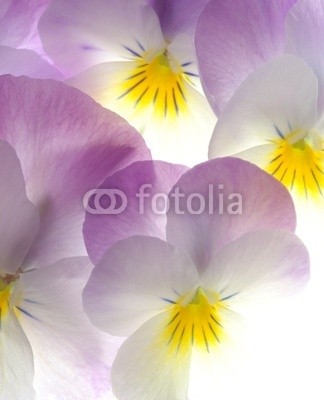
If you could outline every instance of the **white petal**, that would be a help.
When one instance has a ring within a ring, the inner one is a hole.
[[[149,96],[152,101],[142,106],[131,99],[120,97],[124,94],[122,86],[126,76],[132,76],[132,71],[136,71],[137,64],[133,62],[116,62],[114,63],[104,63],[91,68],[75,77],[67,81],[67,83],[87,93],[103,106],[121,115],[142,134],[155,159],[159,159],[171,162],[180,163],[191,166],[206,160],[208,156],[208,146],[216,121],[216,117],[210,107],[207,100],[200,92],[199,80],[192,78],[192,85],[185,81],[183,89],[185,95],[185,110],[180,110],[178,115],[167,119],[163,115],[157,116],[154,107],[154,89]],[[195,67],[189,71],[195,74]],[[141,96],[141,90],[137,95]]]
[[[142,46],[147,52],[163,47],[164,41],[157,16],[151,7],[141,5],[139,1],[127,0],[94,0],[90,2],[86,0],[53,0],[40,20],[39,29],[45,50],[60,68],[70,76],[74,75],[94,65],[109,61],[115,61],[134,57],[130,50],[134,52],[142,51]]]
[[[190,258],[162,240],[150,237],[136,236],[117,242],[106,253],[100,263],[96,266],[84,291],[84,307],[91,321],[99,328],[117,336],[128,336],[148,319],[171,306],[182,295],[195,289],[198,285],[198,277],[196,269]]]
[[[220,294],[221,298],[236,311],[240,311],[245,306],[245,302],[252,302],[277,298],[291,294],[303,287],[309,278],[309,256],[306,248],[297,236],[287,231],[277,231],[273,230],[248,233],[220,250],[211,262],[202,280],[204,286]]]
[[[280,135],[284,135],[298,129],[308,129],[313,127],[317,118],[317,103],[318,87],[317,80],[311,69],[307,67],[302,60],[290,55],[284,55],[258,69],[247,78],[229,101],[217,124],[211,141],[209,150],[210,158],[237,153],[256,146],[266,144],[275,139],[280,139]]]
[[[21,282],[24,289],[24,298],[20,306],[21,312],[19,318],[33,349],[35,360],[35,389],[40,399],[46,399],[52,395],[56,399],[63,399],[84,400],[85,398],[107,400],[110,387],[109,373],[113,358],[120,343],[93,327],[84,312],[82,305],[82,291],[93,267],[86,257],[62,259],[56,263],[22,275]]]
[[[29,342],[18,320],[13,311],[9,311],[7,315],[1,318],[0,343],[0,351],[1,371],[0,376],[2,381],[1,383],[0,396],[1,400],[15,400],[20,399],[29,400],[33,400],[35,397],[33,386],[34,370],[33,353]]]
[[[118,353],[112,368],[112,386],[115,394],[119,400],[185,400],[187,395],[190,361],[190,353],[179,356],[170,357],[166,343],[160,343],[159,338],[163,333],[164,325],[166,317],[165,312],[149,320],[122,345]]]

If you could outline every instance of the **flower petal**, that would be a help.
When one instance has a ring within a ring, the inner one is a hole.
[[[234,154],[256,146],[268,144],[272,141],[280,139],[280,135],[284,136],[296,130],[313,128],[317,119],[317,105],[318,85],[317,80],[311,69],[306,66],[303,60],[291,55],[283,55],[261,67],[248,77],[229,101],[216,126],[210,145],[209,153],[211,157],[215,157]]]
[[[323,2],[319,0],[315,1],[299,0],[292,8],[288,14],[286,20],[286,31],[287,35],[286,42],[286,52],[294,54],[304,59],[309,66],[314,70],[319,82],[319,99],[320,109],[323,110],[324,104],[324,95],[323,91],[324,83],[324,56],[322,51],[321,51],[324,39],[324,28],[323,24],[324,12],[324,6]]]
[[[156,238],[140,236],[134,236],[117,243],[108,250],[103,258],[95,268],[84,291],[84,307],[90,319],[94,325],[111,334],[119,336],[129,336],[145,322],[150,318],[169,307],[177,300],[179,296],[195,289],[198,285],[198,277],[196,269],[190,258],[167,243]]]
[[[235,311],[240,311],[240,307],[246,306],[245,302],[260,302],[261,300],[276,299],[280,296],[290,295],[305,285],[309,278],[309,257],[307,249],[297,236],[287,231],[267,231],[251,232],[232,242],[218,252],[210,263],[202,280],[204,286],[222,294],[221,298]]]
[[[40,10],[48,0],[26,0],[22,1],[12,0],[2,0],[0,14],[0,24],[1,28],[0,35],[0,45],[16,47],[28,36],[32,28],[34,20]]]
[[[18,270],[23,260],[34,240],[39,230],[39,217],[37,209],[28,199],[26,195],[25,183],[18,159],[12,147],[6,142],[0,140],[0,158],[1,162],[0,177],[0,208],[1,212],[0,223],[0,273],[4,274],[8,273],[15,274]]]
[[[108,395],[110,384],[108,375],[112,360],[117,349],[118,342],[93,327],[84,313],[82,305],[82,291],[93,268],[87,257],[62,259],[56,263],[22,275],[21,281],[24,292],[24,297],[20,307],[20,313],[19,318],[33,349],[35,360],[35,389],[40,399],[46,399],[51,395],[58,399],[70,399],[81,400],[85,398],[94,399],[109,399]]]
[[[127,76],[132,75],[130,71],[136,71],[136,63],[130,62],[112,62],[97,65],[68,80],[67,83],[83,91],[88,94],[103,106],[119,114],[143,134],[145,141],[152,152],[153,158],[188,165],[194,165],[207,159],[208,145],[216,122],[216,118],[206,99],[199,91],[199,82],[188,83],[182,80],[183,85],[181,92],[177,92],[173,100],[178,108],[181,96],[185,96],[184,110],[180,110],[175,117],[165,118],[164,111],[164,96],[163,100],[163,115],[156,115],[159,109],[154,100],[155,89],[148,84],[139,89],[137,101],[128,98],[123,96],[122,84]],[[182,57],[184,61],[193,60],[194,56],[190,54],[190,49],[174,52],[175,56]],[[182,40],[176,41],[170,46],[170,50],[175,50],[175,46],[180,49],[180,43],[185,44]],[[191,62],[190,73],[195,73],[195,63]],[[158,90],[162,94],[166,89],[162,83]],[[145,95],[144,105],[138,102]],[[170,110],[174,104],[169,102],[172,97],[168,97]],[[142,81],[140,79],[135,86]]]
[[[149,158],[149,153],[140,135],[118,116],[104,109],[82,93],[58,82],[24,78],[0,77],[1,104],[0,111],[0,137],[9,141],[15,149],[20,160],[25,178],[28,196],[41,211],[42,222],[39,235],[29,255],[27,264],[38,265],[46,265],[61,258],[77,255],[87,255],[82,235],[82,228],[85,212],[82,202],[84,196],[89,190],[97,188],[106,177],[137,160]]]
[[[222,111],[225,105],[235,91],[247,76],[256,68],[283,52],[285,39],[284,20],[289,10],[296,0],[283,0],[279,2],[275,0],[260,1],[256,0],[211,0],[203,11],[199,19],[196,34],[196,43],[201,73],[207,95],[213,108],[217,115]]]
[[[26,75],[32,78],[51,79],[62,80],[63,77],[60,72],[53,67],[45,61],[38,55],[34,51],[22,49],[18,50],[10,47],[0,46],[0,75],[10,74],[16,76]]]
[[[208,2],[208,0],[176,0],[178,1],[170,0],[149,0],[149,2],[156,11],[159,17],[164,36],[169,39],[177,35],[177,34],[187,32],[194,33],[197,23],[199,15]]]
[[[167,195],[179,178],[187,169],[186,167],[178,166],[161,162],[142,161],[134,163],[130,166],[116,173],[104,181],[97,193],[99,198],[110,190],[113,196],[116,191],[121,191],[125,197],[126,206],[125,210],[117,214],[97,214],[87,213],[84,225],[84,234],[85,242],[90,257],[94,263],[97,263],[102,257],[107,249],[114,243],[122,239],[135,235],[154,236],[164,240],[166,239],[166,219]]]
[[[163,334],[164,325],[166,317],[165,312],[161,314],[149,320],[122,345],[118,353],[112,368],[112,385],[114,393],[120,400],[168,400],[172,399],[183,400],[187,399],[187,393],[189,377],[190,361],[190,352],[173,359],[167,353],[168,349],[166,345],[158,343],[159,335]]]
[[[1,318],[0,342],[1,354],[1,391],[0,395],[1,399],[20,399],[33,400],[35,396],[33,385],[34,369],[33,353],[29,342],[14,312],[9,312],[6,316]]]
[[[296,217],[293,202],[287,190],[280,183],[263,171],[251,164],[235,158],[224,158],[210,161],[197,166],[190,170],[181,177],[169,195],[170,201],[170,209],[167,216],[167,240],[187,252],[201,271],[204,269],[218,250],[228,243],[248,232],[263,229],[286,229],[294,231],[296,224]]]
[[[72,76],[94,65],[110,61],[127,60],[130,56],[129,49],[140,52],[142,47],[149,51],[160,49],[164,41],[157,16],[151,7],[141,5],[139,1],[127,0],[95,0],[90,3],[86,0],[72,0],[68,2],[64,0],[53,0],[40,20],[39,29],[45,50],[55,62],[67,75]]]

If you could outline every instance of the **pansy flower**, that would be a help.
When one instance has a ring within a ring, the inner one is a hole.
[[[139,134],[118,116],[102,108],[81,92],[57,82],[4,76],[0,78],[1,101],[0,114],[0,137],[1,167],[0,176],[1,196],[0,239],[1,253],[0,268],[1,384],[0,397],[4,399],[60,399],[109,398],[110,385],[107,377],[115,346],[108,336],[100,334],[90,323],[83,311],[81,294],[93,266],[87,257],[82,235],[82,225],[85,211],[82,202],[84,194],[91,188],[98,186],[105,177],[137,160],[150,156]]]
[[[159,158],[190,164],[206,159],[208,143],[215,121],[215,117],[202,93],[199,79],[193,40],[193,34],[196,21],[206,1],[200,1],[196,4],[188,6],[189,1],[147,2],[136,0],[97,0],[90,2],[86,0],[75,0],[71,1],[55,0],[50,5],[40,20],[39,29],[45,50],[53,60],[55,65],[71,78],[68,83],[86,92],[105,107],[117,112],[125,118],[142,133],[155,158]]]
[[[226,1],[212,0],[202,13],[198,23],[196,42],[201,72],[207,94],[215,111],[221,114],[210,144],[209,157],[235,155],[255,163],[282,182],[291,192],[294,198],[298,216],[298,224],[297,231],[312,249],[315,259],[322,263],[320,234],[324,221],[324,185],[323,86],[323,25],[324,5],[323,1],[273,1],[261,2],[252,0]]]
[[[89,214],[85,220],[84,233],[90,256],[97,264],[84,291],[84,305],[89,318],[98,328],[117,336],[128,337],[121,347],[112,367],[112,389],[119,400],[152,400],[187,399],[191,363],[197,354],[216,360],[221,352],[231,343],[234,324],[251,304],[262,306],[269,297],[280,298],[302,287],[308,279],[309,263],[307,250],[298,238],[292,233],[296,224],[293,203],[286,189],[274,179],[253,165],[238,159],[224,158],[202,164],[183,174],[169,193],[167,214],[155,215],[158,225],[154,225],[154,212],[147,206],[154,204],[165,188],[163,177],[172,176],[172,171],[167,165],[156,162],[136,163],[104,181],[99,191],[123,182],[129,193],[137,193],[140,201],[145,193],[144,218],[137,218],[134,195],[126,219],[113,215],[105,217]],[[150,178],[148,189],[144,188],[140,178],[138,187],[133,183],[139,169]],[[128,225],[130,237],[125,238],[124,232]],[[113,220],[117,229],[109,228]],[[135,218],[132,227],[131,213]],[[173,170],[174,177],[180,170]]]

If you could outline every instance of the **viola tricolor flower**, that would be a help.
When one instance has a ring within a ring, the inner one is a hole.
[[[163,3],[157,1],[150,3],[137,0],[97,0],[90,3],[86,0],[75,0],[71,1],[55,0],[50,5],[40,20],[39,29],[45,50],[54,61],[55,65],[71,78],[68,83],[86,92],[104,106],[122,115],[142,133],[155,158],[161,158],[177,162],[192,163],[206,159],[208,143],[216,119],[202,92],[196,61],[193,39],[194,26],[205,1],[187,7],[188,1],[167,2]]]
[[[87,216],[84,228],[85,239],[91,258],[98,261],[84,292],[84,307],[91,321],[99,328],[113,335],[129,337],[119,350],[112,369],[112,389],[119,400],[152,400],[187,399],[190,365],[195,353],[201,353],[208,357],[216,359],[219,352],[231,342],[232,326],[250,302],[262,305],[267,298],[285,296],[302,287],[308,279],[309,269],[309,260],[306,248],[293,233],[296,223],[293,203],[286,189],[274,179],[256,167],[239,159],[223,158],[202,164],[183,174],[169,193],[169,212],[158,220],[158,227],[152,223],[154,216],[149,209],[140,221],[132,204],[126,219],[114,216],[104,219],[91,215]],[[169,182],[179,174],[179,170],[173,170],[163,163],[135,163],[106,180],[100,188],[108,188],[117,182],[131,188],[129,192],[135,191],[134,177],[139,169],[147,176],[151,177],[150,196],[158,195],[165,186],[162,176],[169,176]],[[219,213],[220,203],[230,198],[231,193],[241,193],[243,201],[242,213]],[[185,212],[188,201],[193,195],[200,199],[204,199],[205,209],[198,213],[195,201],[195,213]],[[223,184],[223,196],[210,197],[210,183],[218,187]],[[124,230],[128,225],[135,236],[124,238]],[[114,218],[115,228],[109,228]],[[95,235],[101,227],[103,234]],[[134,227],[130,217],[134,213]],[[106,237],[110,239],[108,251]],[[138,185],[143,185],[139,176]]]
[[[110,395],[110,385],[107,377],[115,346],[107,335],[103,335],[91,325],[83,311],[81,294],[93,266],[87,257],[82,235],[82,225],[84,217],[83,196],[91,188],[98,185],[108,175],[121,169],[134,161],[150,156],[139,134],[118,116],[102,108],[81,92],[57,82],[0,76],[0,155],[1,161],[0,182],[1,190],[0,247],[0,322],[2,381],[0,397],[4,399],[22,398],[28,400],[36,398],[70,398],[82,400],[86,397],[90,398],[107,399]]]

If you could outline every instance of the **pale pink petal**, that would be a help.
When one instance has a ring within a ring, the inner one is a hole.
[[[39,230],[39,215],[37,209],[28,199],[26,195],[25,183],[20,164],[16,154],[12,147],[6,142],[0,140],[0,158],[1,162],[0,175],[0,208],[1,212],[0,217],[0,276],[7,273],[15,274],[21,266],[23,260],[34,240]]]
[[[228,243],[248,232],[263,229],[286,229],[294,232],[296,225],[296,216],[293,202],[286,188],[275,179],[257,167],[245,161],[233,158],[220,158],[199,165],[183,174],[169,195],[171,205],[167,218],[167,240],[182,249],[190,255],[199,269],[203,271],[217,251]]]
[[[101,259],[107,249],[115,242],[133,235],[153,236],[166,240],[166,214],[168,203],[167,196],[170,190],[187,168],[158,161],[145,161],[135,163],[106,179],[95,194],[89,198],[88,209],[83,230],[85,241],[90,258],[95,264]],[[118,201],[115,208],[116,215],[106,211],[112,197]],[[95,195],[103,209],[98,211],[93,203]],[[111,192],[111,198],[107,197]]]
[[[120,117],[101,107],[84,94],[59,82],[26,78],[0,77],[1,104],[0,111],[0,138],[6,139],[15,149],[20,160],[26,183],[27,193],[32,202],[39,208],[41,215],[41,227],[39,235],[29,255],[26,265],[45,265],[61,258],[76,255],[86,255],[82,234],[82,226],[85,215],[83,198],[88,191],[97,188],[105,178],[135,161],[149,158],[150,156],[141,136]]]
[[[286,46],[285,50],[290,53],[294,54],[304,59],[308,65],[312,68],[318,79],[319,83],[319,102],[320,108],[323,112],[324,102],[324,54],[323,50],[324,36],[324,26],[323,22],[324,16],[324,2],[320,0],[307,1],[309,0],[299,0],[292,8],[288,14],[286,20],[286,31],[287,35],[286,40]]]
[[[273,231],[263,231],[251,232],[232,242],[219,251],[211,261],[202,279],[203,286],[219,294],[226,304],[233,310],[240,313],[243,308],[248,311],[247,304],[255,303],[254,305],[261,306],[261,302],[272,300],[290,295],[303,288],[309,279],[310,269],[310,262],[308,252],[306,248],[297,236],[287,231],[271,230]]]
[[[63,75],[58,70],[49,64],[32,50],[16,49],[4,46],[0,46],[0,75],[4,75],[8,74],[16,76],[20,76],[24,75],[33,78],[63,80]]]
[[[268,0],[264,1],[256,0],[211,0],[203,11],[198,22],[196,34],[196,43],[201,75],[208,97],[217,115],[221,112],[227,102],[249,73],[269,60],[283,52],[285,39],[284,20],[289,10],[296,0]]]

